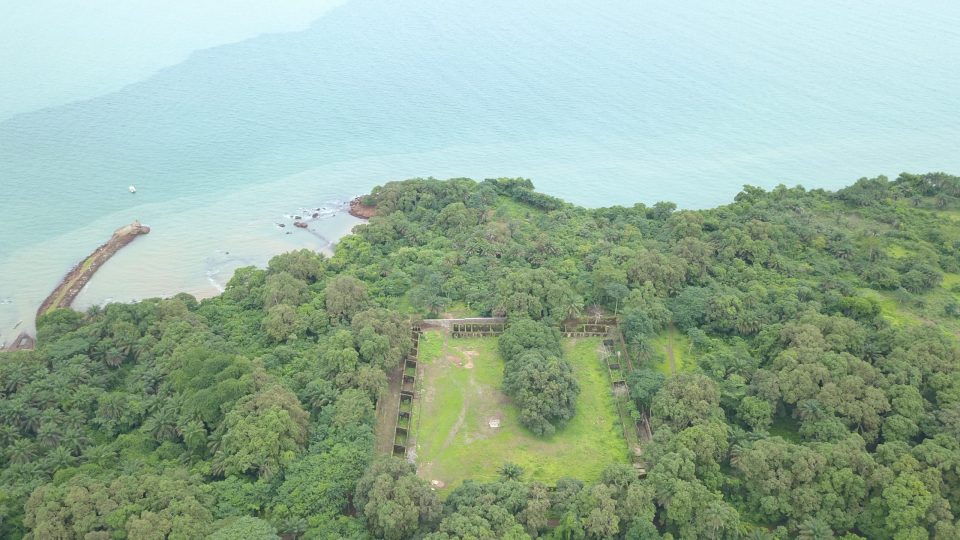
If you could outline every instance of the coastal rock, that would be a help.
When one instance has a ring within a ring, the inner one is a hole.
[[[35,339],[31,336],[24,332],[21,332],[10,344],[5,347],[0,346],[0,351],[32,350],[35,346]]]
[[[307,223],[300,221],[298,221],[294,223],[295,228],[296,227],[305,229],[308,227]]]
[[[350,215],[362,219],[369,219],[376,215],[376,207],[367,205],[364,204],[361,197],[356,197],[350,202],[349,209]]]

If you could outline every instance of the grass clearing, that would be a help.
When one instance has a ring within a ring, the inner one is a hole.
[[[881,291],[865,288],[860,288],[858,293],[866,297],[874,299],[880,307],[881,311],[881,316],[894,325],[916,324],[921,322],[920,318],[906,309],[894,298],[893,293],[885,291]]]
[[[654,350],[655,362],[651,367],[667,376],[671,376],[677,373],[691,370],[696,366],[691,354],[692,344],[689,336],[672,327],[661,333],[650,343]]]
[[[542,213],[542,211],[534,207],[511,198],[507,196],[502,195],[498,197],[497,211],[503,213],[507,216],[513,218],[523,218],[532,213]]]
[[[897,259],[906,257],[912,254],[912,251],[909,250],[902,246],[897,244],[893,244],[886,248],[887,253],[892,257]]]
[[[628,463],[628,454],[606,370],[599,358],[600,338],[563,340],[566,357],[571,364],[581,388],[575,418],[551,437],[537,437],[519,424],[517,409],[500,390],[503,376],[503,362],[498,353],[496,338],[453,339],[438,331],[427,331],[421,343],[420,361],[425,371],[420,397],[420,409],[416,415],[418,475],[428,480],[442,482],[438,487],[443,494],[467,479],[486,481],[498,478],[498,469],[506,462],[516,463],[525,469],[524,479],[553,484],[561,477],[572,476],[587,481],[596,480],[607,465],[617,462]],[[491,419],[499,420],[501,427],[490,427]]]
[[[463,302],[456,302],[447,307],[443,312],[442,316],[445,318],[465,318],[480,317],[482,313],[468,306]]]
[[[952,221],[956,222],[960,222],[960,210],[939,210],[935,212],[935,215],[943,216]]]
[[[946,289],[952,293],[954,287],[960,285],[960,274],[954,273],[945,273],[943,279],[942,283],[942,287]]]

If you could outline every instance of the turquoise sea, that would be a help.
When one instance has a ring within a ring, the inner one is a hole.
[[[201,296],[215,294],[238,265],[263,264],[272,254],[301,246],[326,249],[357,222],[343,212],[342,202],[385,181],[416,176],[528,176],[543,191],[589,206],[673,200],[685,208],[728,203],[745,183],[770,187],[780,183],[835,188],[863,176],[941,170],[960,174],[960,3],[931,0],[859,2],[728,1],[350,0],[323,3],[291,2],[285,9],[257,0],[240,1],[227,12],[212,1],[133,2],[122,9],[102,0],[80,19],[57,2],[0,3],[0,67],[0,109],[0,342],[31,326],[34,309],[65,272],[122,225],[136,218],[154,228],[108,263],[78,298],[77,307],[189,291]],[[289,216],[318,213],[309,231],[291,230]]]

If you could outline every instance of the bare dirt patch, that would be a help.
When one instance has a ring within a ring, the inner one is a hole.
[[[459,366],[463,363],[460,357],[455,355],[447,355],[445,359],[446,359],[446,361],[452,364]]]
[[[463,428],[466,418],[467,409],[471,400],[465,399],[455,424],[451,427],[441,448],[441,451],[450,446],[459,432]]]

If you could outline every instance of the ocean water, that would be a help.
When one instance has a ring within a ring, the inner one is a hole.
[[[2,0],[0,8],[0,121],[15,114],[91,98],[120,89],[126,85],[148,77],[159,69],[180,63],[196,50],[243,40],[265,33],[302,30],[343,0],[231,0],[227,2],[220,0],[86,0],[75,2],[56,0],[31,0],[27,2]]]
[[[0,342],[31,324],[32,312],[66,270],[107,238],[112,230],[136,218],[154,228],[108,263],[79,296],[76,307],[189,291],[202,296],[216,293],[237,266],[263,263],[274,253],[302,246],[326,249],[357,222],[343,213],[342,202],[383,182],[415,176],[528,177],[543,191],[589,206],[673,200],[683,207],[705,207],[729,202],[745,183],[770,187],[780,183],[836,188],[863,176],[937,170],[960,173],[960,3],[930,0],[897,0],[862,3],[768,1],[556,1],[346,0],[301,31],[270,34],[194,52],[185,60],[112,92],[7,117],[0,130]],[[321,209],[309,232],[277,227],[299,211]]]

